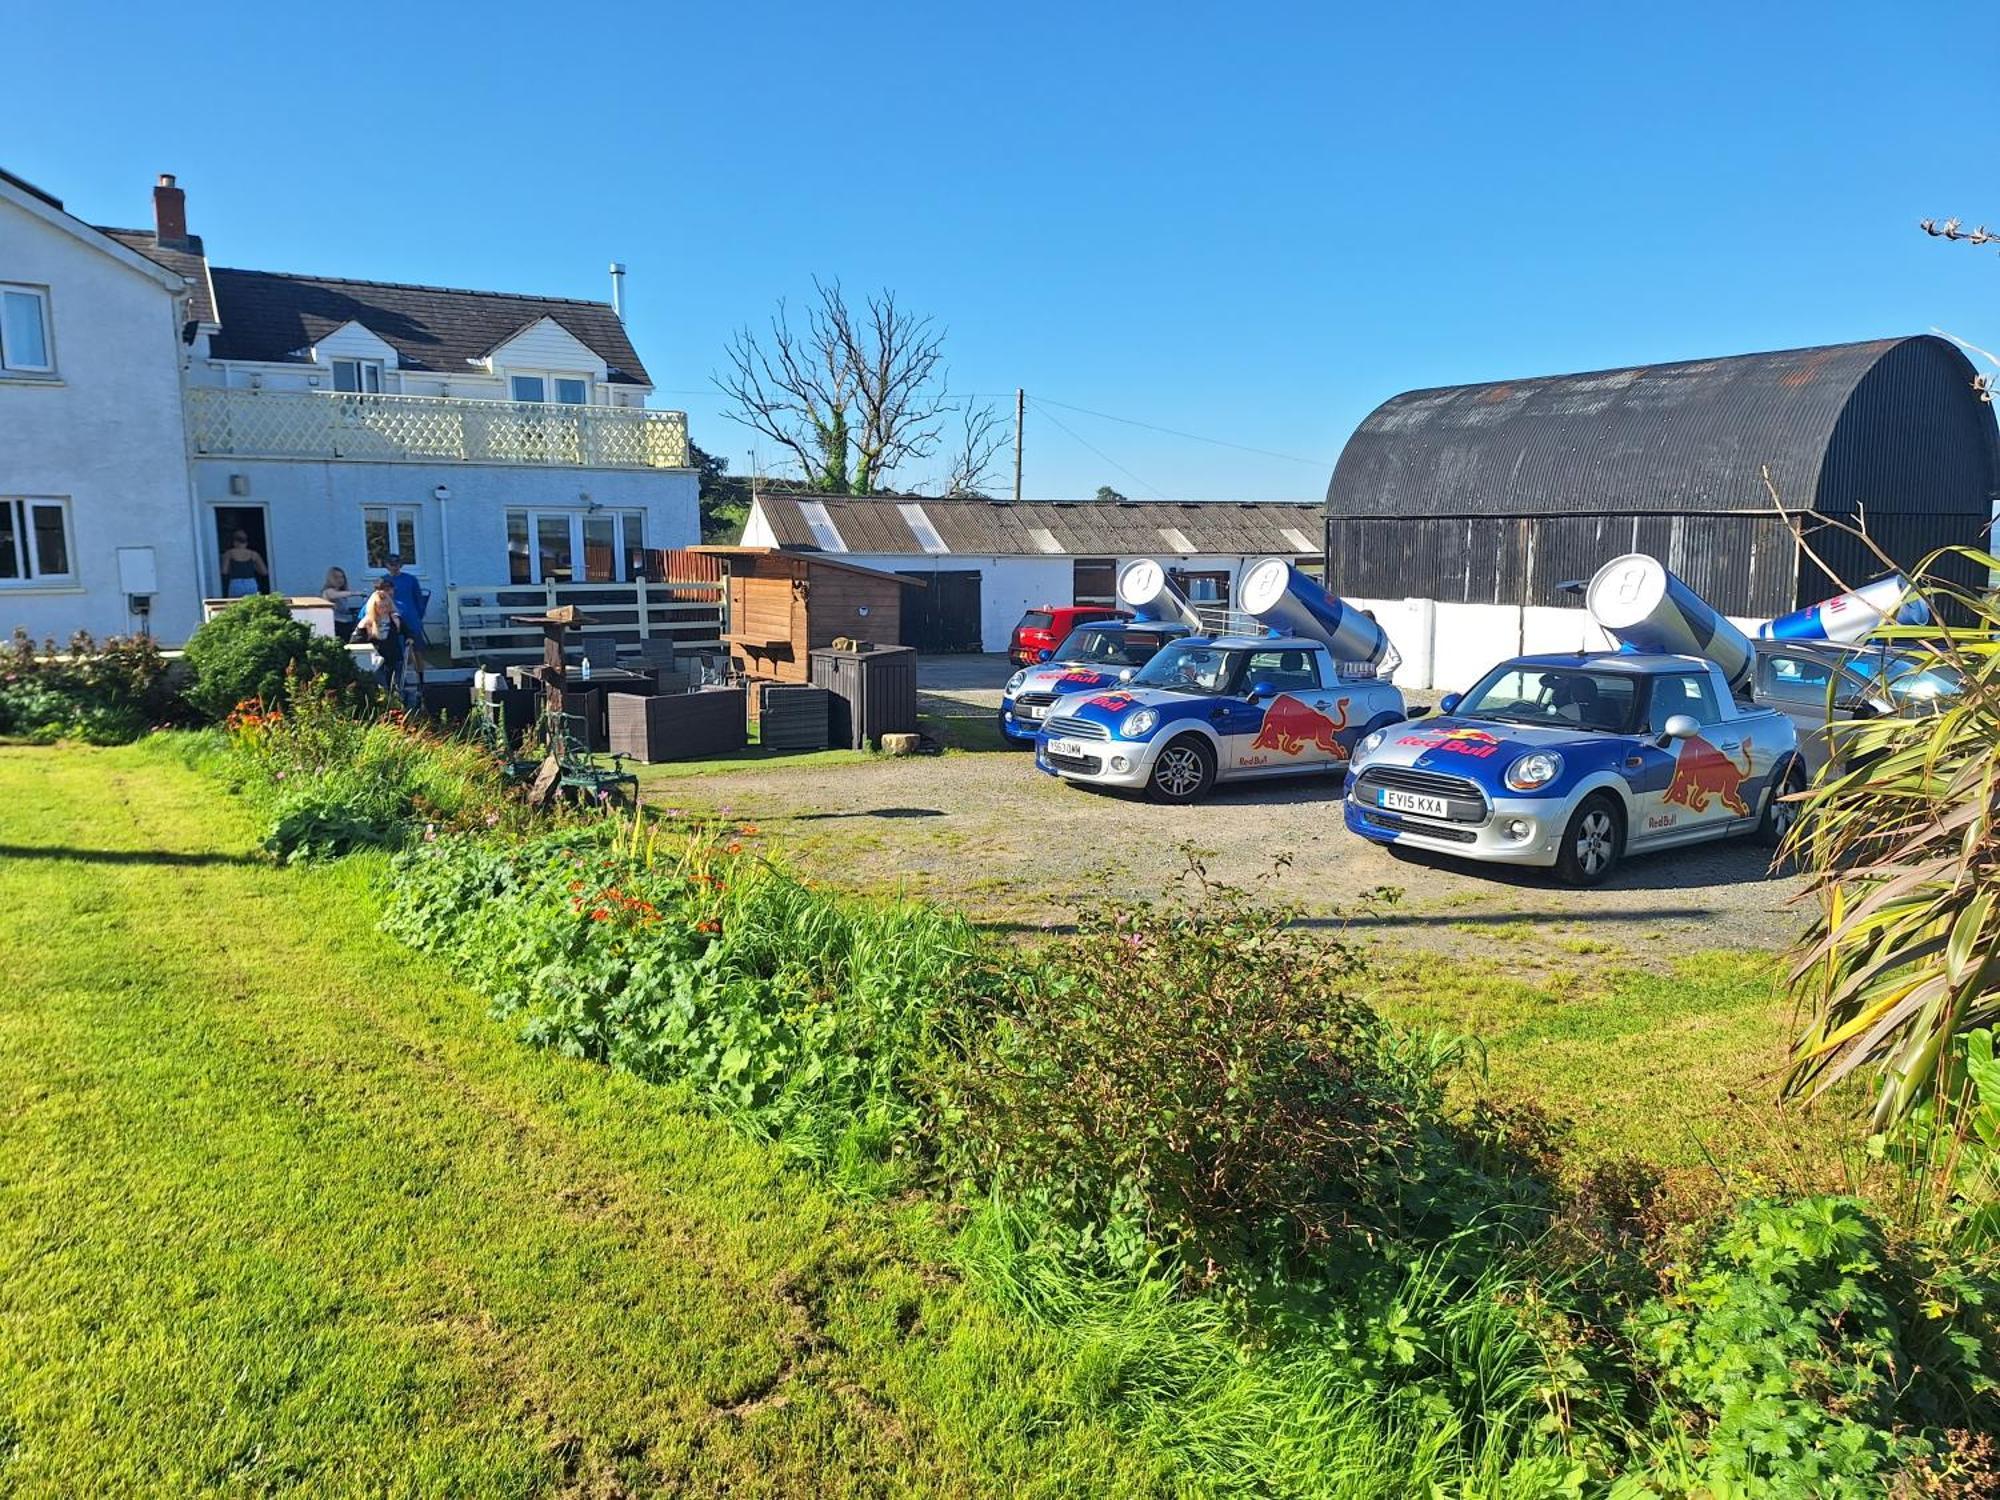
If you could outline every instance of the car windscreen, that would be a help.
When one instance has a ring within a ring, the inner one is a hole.
[[[1504,665],[1490,672],[1464,696],[1453,712],[1457,715],[1532,725],[1613,733],[1632,733],[1638,720],[1639,678],[1631,674],[1562,667]]]
[[[1069,634],[1054,653],[1054,659],[1062,662],[1121,667],[1142,665],[1159,650],[1165,638],[1156,633],[1133,632],[1122,629],[1109,629],[1098,625],[1080,627]]]
[[[1230,692],[1244,653],[1210,645],[1176,642],[1165,647],[1144,664],[1132,680],[1134,685],[1211,695]]]

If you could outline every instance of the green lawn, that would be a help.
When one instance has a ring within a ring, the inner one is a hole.
[[[520,1046],[439,969],[376,934],[367,860],[319,871],[278,870],[255,858],[250,819],[211,783],[147,746],[117,751],[0,748],[0,1099],[0,1493],[49,1496],[256,1493],[443,1495],[1139,1493],[1159,1483],[1143,1458],[1057,1400],[1065,1378],[1052,1345],[1006,1321],[909,1247],[939,1244],[916,1211],[842,1204],[721,1126],[675,1109],[660,1089]]]

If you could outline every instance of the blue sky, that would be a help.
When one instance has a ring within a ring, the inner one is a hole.
[[[525,5],[32,6],[11,17],[9,107],[0,160],[97,223],[147,223],[152,173],[175,171],[217,264],[567,295],[607,296],[606,262],[628,262],[633,334],[667,404],[689,410],[696,440],[746,469],[753,436],[725,419],[709,383],[731,330],[832,276],[856,291],[886,285],[948,326],[952,383],[968,393],[1030,392],[1025,490],[1032,496],[1087,495],[1106,482],[1138,498],[1318,498],[1346,435],[1374,404],[1403,388],[1943,329],[2000,347],[2000,255],[1925,239],[1915,220],[1953,213],[2000,222],[1988,93],[2000,70],[2000,18],[1987,6],[1255,6]],[[1085,408],[1292,457],[1257,456],[1084,415]]]

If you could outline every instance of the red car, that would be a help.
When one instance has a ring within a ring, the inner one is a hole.
[[[1132,617],[1126,612],[1105,606],[1065,606],[1046,605],[1027,611],[1012,631],[1007,655],[1009,662],[1018,665],[1031,665],[1038,661],[1038,652],[1052,652],[1077,626],[1107,620],[1125,620]]]

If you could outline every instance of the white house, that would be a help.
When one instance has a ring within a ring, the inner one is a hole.
[[[137,628],[128,589],[148,598],[153,628],[166,639],[181,639],[200,620],[194,514],[183,428],[180,358],[190,290],[181,275],[72,216],[49,194],[0,170],[0,636],[22,627],[38,638],[65,639],[79,629],[103,636]]]
[[[200,620],[200,599],[223,593],[219,556],[237,530],[267,559],[276,592],[315,595],[333,565],[358,589],[396,553],[441,602],[446,585],[629,581],[649,550],[698,541],[698,477],[690,462],[685,414],[646,409],[652,383],[622,323],[622,267],[614,266],[612,303],[230,269],[211,264],[201,237],[189,233],[184,189],[163,174],[154,189],[151,229],[89,228],[64,213],[56,201],[8,178],[0,224],[0,281],[25,364],[0,370],[0,487],[23,541],[0,512],[1,589],[19,600],[0,628],[123,630],[129,627],[114,568],[119,546],[151,545],[158,569],[155,632],[177,642]],[[159,328],[172,336],[163,362]]]
[[[910,591],[905,604],[905,641],[923,649],[1003,651],[1023,613],[1043,605],[1113,603],[1116,572],[1124,562],[1141,557],[1163,560],[1194,602],[1227,607],[1244,562],[1278,554],[1317,571],[1321,562],[1321,513],[1314,502],[1002,501],[904,496],[856,497],[757,492],[746,524],[743,544],[837,553],[849,562],[922,580],[928,587]]]

